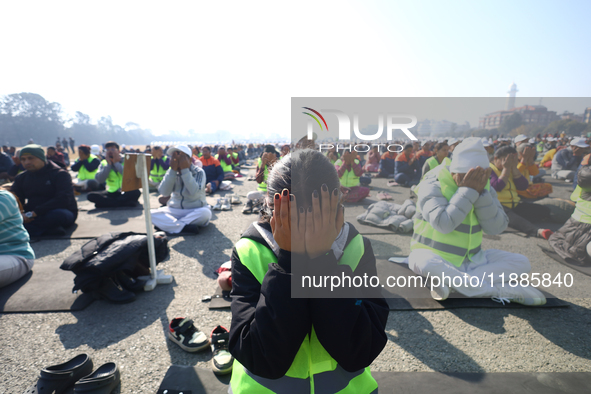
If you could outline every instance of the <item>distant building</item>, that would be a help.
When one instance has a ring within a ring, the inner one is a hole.
[[[584,112],[583,117],[583,122],[586,123],[591,123],[591,107],[587,107]]]
[[[557,115],[556,111],[549,111],[545,106],[539,105],[526,105],[524,106],[503,111],[497,111],[486,115],[479,120],[479,129],[491,129],[498,128],[506,118],[510,116],[514,113],[519,113],[521,116],[524,124],[532,124],[542,126],[548,126],[552,121],[560,120],[560,116]]]
[[[583,123],[584,119],[584,115],[578,115],[571,112],[564,111],[564,113],[560,115],[560,118],[563,120],[568,119]]]
[[[506,105],[505,106],[505,111],[509,111],[515,107],[515,101],[516,93],[518,92],[516,84],[513,82],[511,86],[510,84],[509,90],[507,93]]]

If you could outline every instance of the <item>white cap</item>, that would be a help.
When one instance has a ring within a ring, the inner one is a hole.
[[[448,141],[448,146],[451,146],[459,142],[459,140],[455,138],[450,138]]]
[[[570,143],[571,146],[576,146],[582,148],[588,148],[589,146],[586,142],[584,138],[574,138]]]
[[[491,146],[491,142],[489,142],[484,136],[482,139],[483,147],[487,147]]]
[[[453,156],[449,171],[453,173],[466,173],[471,169],[479,166],[484,169],[489,168],[489,162],[488,155],[484,147],[481,139],[476,137],[471,137],[466,139],[462,142],[454,149]]]
[[[515,143],[521,142],[526,140],[529,138],[525,135],[523,134],[519,134],[521,135],[516,136],[514,140]]]
[[[171,147],[170,147],[167,152],[168,157],[169,156],[173,156],[172,155],[175,151],[179,151],[186,154],[190,157],[192,156],[192,154],[191,150],[188,146],[184,145],[179,145]]]
[[[92,145],[90,150],[92,155],[100,155],[101,151],[99,145],[94,144],[96,145]]]
[[[531,144],[535,144],[536,141],[535,138],[530,138],[528,142]]]

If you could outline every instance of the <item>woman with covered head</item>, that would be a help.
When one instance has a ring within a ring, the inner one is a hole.
[[[292,298],[292,292],[307,289],[292,287],[300,283],[297,272],[307,272],[307,268],[329,276],[376,274],[375,259],[370,242],[361,236],[351,224],[344,222],[339,181],[335,168],[325,156],[314,150],[305,149],[295,151],[276,163],[269,174],[267,185],[268,191],[260,220],[249,227],[235,246],[232,255],[232,322],[228,347],[236,360],[230,384],[232,393],[269,392],[318,392],[365,393],[374,392],[378,387],[368,368],[384,347],[387,339],[384,330],[388,314],[386,301],[371,291],[363,292],[357,288],[351,293],[340,294],[346,298],[323,298],[315,292],[313,298]]]

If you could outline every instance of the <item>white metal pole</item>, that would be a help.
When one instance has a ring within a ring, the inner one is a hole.
[[[164,275],[162,271],[157,271],[156,266],[155,248],[154,241],[151,214],[148,173],[148,169],[146,165],[146,155],[141,154],[137,156],[136,169],[136,175],[141,178],[142,186],[142,192],[144,204],[145,217],[149,256],[151,275],[143,289],[146,291],[150,291],[154,289],[158,283],[163,284],[171,283],[173,279],[171,275]]]

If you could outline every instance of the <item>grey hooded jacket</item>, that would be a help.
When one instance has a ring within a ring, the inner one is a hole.
[[[206,178],[205,172],[200,168],[192,164],[190,168],[181,170],[180,174],[176,171],[169,169],[166,173],[159,187],[159,193],[164,196],[172,196],[168,202],[167,206],[171,208],[184,209],[193,209],[207,206],[205,190]]]
[[[436,230],[445,234],[450,233],[462,223],[473,207],[477,218],[483,232],[490,235],[500,234],[507,228],[509,221],[497,197],[496,191],[491,187],[489,191],[485,189],[480,195],[475,189],[464,187],[459,187],[453,197],[448,201],[441,191],[441,187],[437,177],[438,171],[434,170],[427,173],[419,186],[417,209],[417,217],[427,221]],[[484,259],[481,251],[471,259],[473,263]]]

